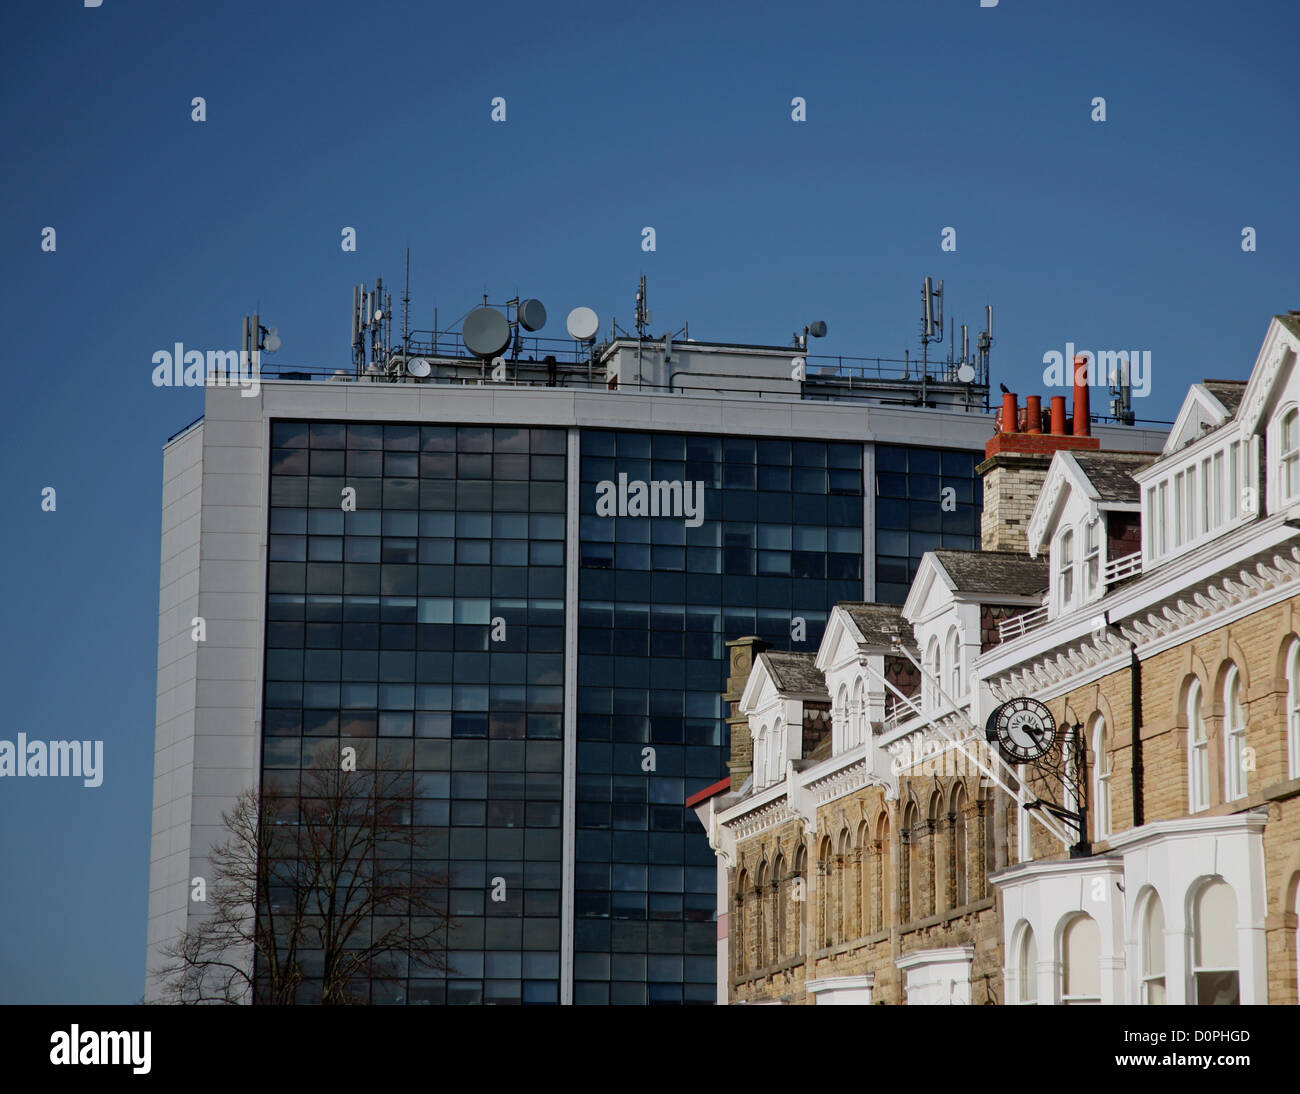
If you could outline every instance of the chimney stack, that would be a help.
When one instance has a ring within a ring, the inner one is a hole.
[[[984,461],[975,468],[984,479],[980,549],[1027,552],[1027,526],[1040,493],[1054,452],[1063,449],[1099,450],[1100,441],[1090,436],[1088,387],[1086,373],[1081,384],[1077,373],[1074,377],[1074,432],[1068,432],[1065,395],[1050,396],[1050,434],[1042,433],[1042,396],[1027,395],[1023,429],[1018,421],[1017,394],[1004,393],[994,435],[986,444]],[[1086,363],[1086,357],[1075,357],[1076,366]]]
[[[1073,419],[1073,436],[1078,437],[1090,437],[1090,408],[1087,357],[1082,355],[1075,355],[1074,360],[1073,382],[1074,390]]]
[[[1041,396],[1035,395],[1028,395],[1026,401],[1026,432],[1030,434],[1042,434],[1042,419]]]

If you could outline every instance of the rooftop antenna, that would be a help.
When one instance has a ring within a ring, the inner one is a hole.
[[[409,294],[410,250],[408,246],[405,250],[405,283],[403,301],[402,346],[404,357],[409,349],[408,323],[410,298]]]
[[[1117,364],[1112,364],[1109,380],[1110,413],[1117,423],[1131,426],[1135,424],[1135,418],[1131,402],[1131,386],[1130,363],[1126,360]]]
[[[652,321],[652,314],[647,308],[647,284],[645,275],[641,275],[636,296],[635,323],[638,339],[643,338],[648,327]]]
[[[977,334],[977,353],[978,357],[977,368],[978,377],[987,390],[990,372],[990,351],[993,340],[993,307],[990,303],[986,308],[986,330]],[[985,410],[989,409],[986,393]]]
[[[922,373],[923,377],[928,376],[928,346],[931,341],[943,343],[943,311],[942,307],[943,287],[943,280],[940,279],[937,289],[933,287],[931,277],[925,277],[923,283],[922,298],[923,302],[922,331],[923,360]]]

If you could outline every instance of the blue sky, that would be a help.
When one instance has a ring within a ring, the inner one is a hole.
[[[0,1002],[134,1002],[143,992],[152,779],[162,443],[202,411],[201,390],[153,388],[151,354],[173,345],[238,349],[240,317],[257,307],[285,341],[276,363],[347,367],[350,286],[380,274],[398,287],[404,246],[412,247],[412,326],[461,315],[482,297],[539,296],[557,337],[568,309],[583,303],[630,328],[637,276],[647,274],[655,332],[689,321],[695,339],[786,344],[796,325],[826,319],[823,352],[897,357],[916,343],[920,278],[945,278],[949,314],[979,327],[986,301],[997,307],[992,379],[1024,394],[1040,391],[1043,353],[1077,347],[1150,349],[1154,381],[1138,417],[1171,420],[1190,381],[1248,375],[1270,315],[1299,305],[1295,44],[1300,15],[1293,3],[1002,2],[649,4],[626,10],[606,4],[156,3],[9,0],[0,16],[0,122],[6,153],[0,233],[6,412],[0,443],[9,501],[1,528],[3,737],[103,739],[105,782],[92,790],[71,779],[0,780]],[[357,228],[357,253],[340,250],[342,227]],[[957,252],[940,252],[943,227],[957,228]],[[492,97],[506,98],[507,122],[490,121]],[[1092,97],[1106,97],[1107,121],[1090,121]],[[57,488],[57,511],[41,512],[42,487]],[[1257,229],[1258,251],[1241,251],[1242,227]],[[657,251],[641,252],[642,227],[656,228]],[[206,98],[207,121],[191,121],[192,97]],[[807,122],[790,120],[794,96],[807,100]],[[56,228],[57,251],[41,252],[43,227]]]

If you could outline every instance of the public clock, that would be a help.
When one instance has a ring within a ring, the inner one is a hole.
[[[1054,719],[1046,706],[1037,700],[1029,698],[1017,698],[998,707],[991,713],[986,730],[986,736],[991,743],[996,742],[1007,759],[1013,763],[1031,762],[1040,758],[1048,752],[1055,741],[1057,729]]]

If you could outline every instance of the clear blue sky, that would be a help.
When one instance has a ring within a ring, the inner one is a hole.
[[[153,753],[162,442],[201,412],[201,390],[153,388],[151,354],[173,345],[237,349],[241,316],[257,307],[285,340],[277,363],[346,367],[351,284],[381,275],[399,286],[403,248],[411,246],[414,326],[463,314],[482,294],[540,296],[558,336],[567,310],[584,303],[630,327],[637,276],[647,274],[656,331],[688,321],[696,339],[785,344],[796,325],[826,319],[826,353],[896,356],[914,349],[921,276],[944,277],[950,314],[979,326],[985,301],[998,308],[993,383],[1040,392],[1043,353],[1077,347],[1151,349],[1154,385],[1138,416],[1172,419],[1191,380],[1248,375],[1271,313],[1299,306],[1295,45],[1300,19],[1295,3],[979,2],[643,4],[154,3],[8,0],[0,17],[0,116],[6,154],[0,219],[5,425],[0,438],[8,501],[1,524],[3,739],[97,738],[106,742],[103,786],[52,779],[0,780],[0,1002],[132,1002],[143,993]],[[507,123],[490,122],[492,97],[506,97]],[[342,227],[357,228],[357,253],[340,250]],[[791,122],[792,97],[807,99],[807,123]],[[940,252],[943,227],[957,228],[957,252]],[[1242,227],[1257,229],[1258,251],[1241,252]],[[191,122],[192,97],[206,97],[207,122]],[[1106,97],[1107,121],[1090,121],[1092,97]],[[58,511],[41,512],[41,488],[53,485]],[[657,252],[640,251],[645,225],[657,229]],[[57,251],[41,252],[43,227],[57,229]]]

